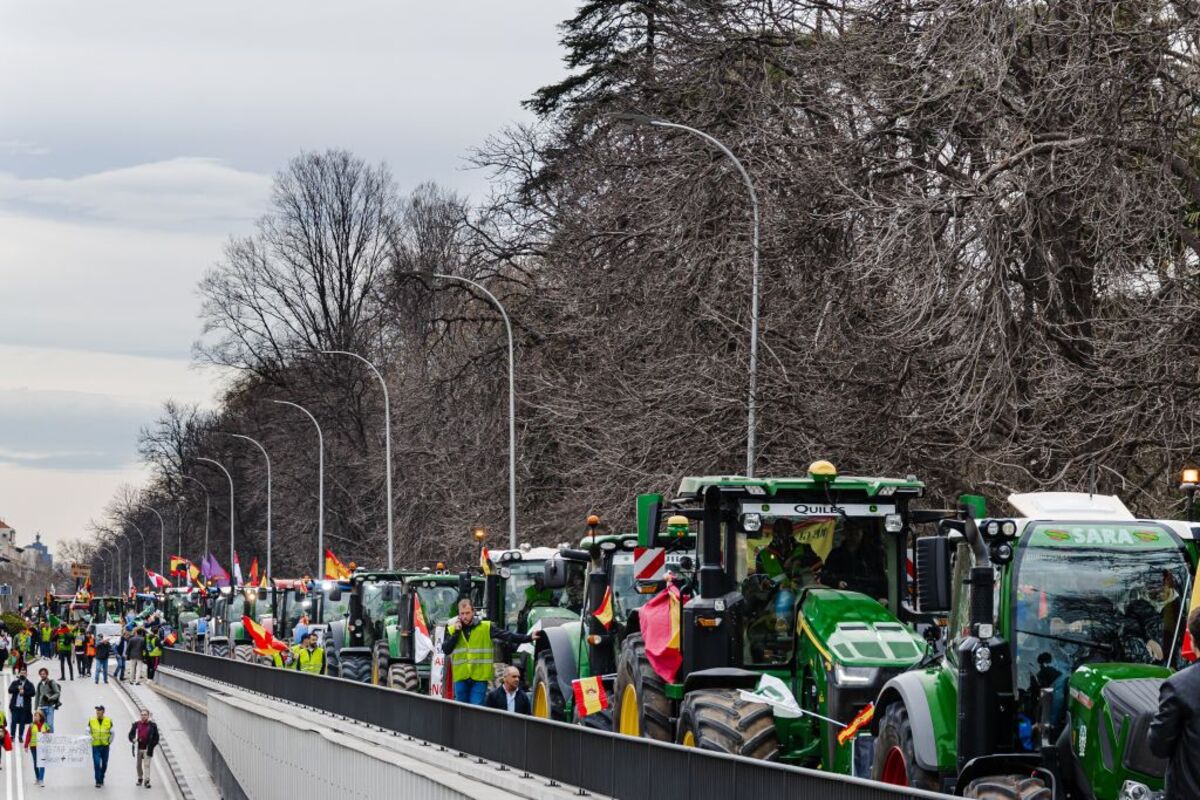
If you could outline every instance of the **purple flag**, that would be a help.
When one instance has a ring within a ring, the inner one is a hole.
[[[216,587],[229,587],[231,584],[229,575],[221,566],[215,555],[210,554],[209,559],[210,577]]]
[[[211,563],[210,562],[211,554],[206,554],[201,560],[199,567],[201,576],[207,579],[211,577],[212,573]]]

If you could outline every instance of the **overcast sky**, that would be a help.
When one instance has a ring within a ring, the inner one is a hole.
[[[562,76],[557,24],[575,11],[567,0],[460,0],[450,3],[368,0],[333,3],[310,0],[211,0],[202,4],[138,0],[75,2],[0,0],[0,518],[17,528],[22,544],[38,531],[50,542],[79,537],[120,483],[145,480],[135,452],[138,428],[152,422],[165,398],[211,405],[221,376],[191,367],[188,356],[200,330],[196,284],[231,233],[243,233],[263,210],[272,175],[299,151],[342,146],[371,161],[386,161],[403,189],[431,179],[475,197],[486,191],[486,176],[464,168],[468,150],[505,125],[530,119],[519,104],[537,88]]]

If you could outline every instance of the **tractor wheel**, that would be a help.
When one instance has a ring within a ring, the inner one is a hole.
[[[977,779],[970,783],[964,793],[964,797],[979,800],[1052,800],[1052,793],[1040,778],[1009,775],[1011,776],[995,776]]]
[[[215,657],[222,658],[229,658],[230,654],[229,643],[227,639],[211,640],[209,647],[209,654]]]
[[[916,763],[913,736],[907,710],[902,702],[896,702],[888,706],[879,726],[879,736],[876,743],[871,771],[872,779],[888,784],[936,791],[940,789],[936,774],[923,769]]]
[[[234,659],[238,661],[251,662],[255,660],[255,655],[253,645],[239,644],[234,647]]]
[[[364,657],[354,653],[349,657],[343,657],[340,661],[338,676],[342,678],[361,683],[370,683],[372,661],[369,655]]]
[[[329,647],[325,651],[325,675],[336,676],[340,674],[340,654],[338,650]]]
[[[565,700],[558,682],[558,675],[553,653],[546,651],[539,656],[535,670],[532,691],[532,715],[544,719],[565,720]]]
[[[618,663],[613,714],[616,725],[615,732],[637,737],[644,737],[661,741],[673,741],[671,722],[671,701],[665,696],[665,682],[653,669],[645,653],[644,643],[641,634],[631,634],[623,640]]]
[[[252,663],[254,663],[262,666],[273,667],[275,663],[271,657],[261,655],[256,653],[254,656]]]
[[[773,713],[768,704],[743,700],[738,689],[706,689],[693,691],[686,696],[681,708],[676,739],[676,744],[763,760],[775,760],[779,749]]]
[[[384,685],[387,679],[390,660],[390,652],[386,641],[377,641],[372,652],[370,682],[377,686]]]
[[[418,671],[415,665],[402,663],[393,663],[388,668],[386,676],[387,686],[397,690],[418,693],[420,684]]]

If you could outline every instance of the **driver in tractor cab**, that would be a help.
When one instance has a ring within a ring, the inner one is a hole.
[[[794,535],[794,527],[792,521],[786,518],[777,518],[773,523],[771,541],[759,551],[756,557],[756,572],[767,576],[777,584],[787,584],[789,588],[801,588],[816,584],[822,567],[821,559],[813,551],[809,545],[796,542]]]
[[[822,583],[831,588],[860,592],[876,599],[885,598],[887,593],[887,578],[882,543],[876,530],[866,530],[862,521],[847,521],[843,527],[843,537],[841,543],[830,552],[821,574]]]

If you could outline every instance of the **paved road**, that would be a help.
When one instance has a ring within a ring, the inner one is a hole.
[[[160,753],[156,751],[153,784],[151,790],[136,786],[136,767],[126,736],[134,718],[134,710],[127,697],[112,683],[95,685],[90,678],[77,678],[63,682],[63,707],[56,712],[55,733],[86,735],[87,721],[97,703],[105,704],[107,715],[114,719],[114,737],[105,785],[102,789],[95,788],[91,766],[84,768],[47,768],[44,788],[37,788],[29,754],[15,747],[3,756],[3,772],[0,783],[8,800],[75,798],[108,797],[127,799],[160,800],[178,797],[176,786],[169,785]],[[6,669],[0,679],[1,695],[6,708],[11,675]],[[31,665],[30,677],[36,681],[36,670],[48,662],[40,661]],[[58,669],[56,663],[51,668],[51,677],[57,679]]]

